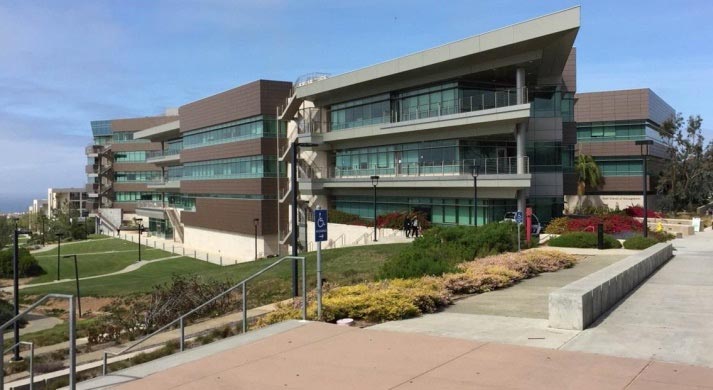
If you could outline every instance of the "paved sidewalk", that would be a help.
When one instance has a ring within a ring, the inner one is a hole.
[[[563,349],[609,354],[620,356],[678,362],[713,367],[713,244],[713,232],[708,230],[689,237],[674,240],[675,256],[617,306],[602,320],[583,332],[566,345]]]
[[[297,323],[293,321],[284,323],[255,332],[250,339],[239,336],[115,373],[109,376],[78,384],[80,389],[117,388],[122,390],[141,389],[309,389],[484,389],[634,389],[713,389],[713,370],[703,368],[583,353],[470,341],[460,339],[344,327],[321,323]]]

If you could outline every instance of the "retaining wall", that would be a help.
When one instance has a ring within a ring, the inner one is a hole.
[[[673,256],[673,248],[671,243],[660,243],[567,285],[549,294],[549,326],[553,328],[576,330],[583,330],[616,304],[650,275]]]

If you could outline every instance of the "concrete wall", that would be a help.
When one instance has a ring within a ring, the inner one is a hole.
[[[250,261],[254,260],[255,254],[255,239],[254,235],[250,235],[240,234],[208,229],[184,226],[184,247],[196,249],[200,252],[206,252],[219,256],[239,262]],[[273,254],[273,250],[268,244],[266,252],[265,236],[258,236],[258,258]],[[267,238],[275,241],[274,235]],[[218,261],[209,260],[213,263]]]
[[[322,248],[336,248],[349,246],[364,245],[373,242],[373,227],[369,227],[332,223],[328,223],[328,241],[322,243]],[[377,234],[380,240],[391,237],[402,237],[402,231],[398,230],[384,228],[377,230]],[[314,222],[308,221],[308,248],[310,252],[316,250],[316,243],[314,240]]]
[[[564,195],[565,205],[565,209],[567,213],[573,213],[579,204],[599,207],[606,206],[613,210],[618,207],[621,210],[631,206],[642,206],[643,202],[643,195],[626,195],[612,194],[610,195],[586,195],[582,196],[581,203],[578,195]],[[648,195],[648,207],[653,210],[655,210],[657,206],[658,198],[656,195]]]
[[[660,243],[567,285],[549,294],[549,326],[553,328],[576,330],[582,330],[586,328],[615,305],[650,275],[673,256],[673,248],[671,243]]]

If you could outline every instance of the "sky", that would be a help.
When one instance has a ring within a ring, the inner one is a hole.
[[[83,186],[86,181],[84,147],[91,142],[90,120],[159,115],[168,107],[175,107],[260,78],[291,81],[309,72],[342,73],[581,4],[581,27],[577,38],[578,92],[649,87],[684,115],[701,114],[708,139],[713,138],[713,23],[713,1],[696,1],[522,0],[377,1],[195,0],[118,0],[112,1],[0,0],[0,212],[25,210],[33,198],[45,198],[48,187]]]

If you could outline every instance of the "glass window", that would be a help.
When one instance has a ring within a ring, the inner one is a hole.
[[[274,117],[264,116],[256,116],[226,123],[207,127],[191,131],[184,135],[183,140],[182,148],[188,149],[250,139],[265,137],[276,137],[277,135]],[[285,125],[281,123],[280,134],[284,135],[284,129]]]
[[[207,180],[276,177],[276,156],[259,156],[242,157],[238,158],[214,160],[201,162],[189,163],[184,164],[183,167],[171,167],[177,170],[173,173],[185,180]],[[283,167],[280,171],[284,175],[285,170]],[[169,168],[169,175],[172,174],[171,168]]]

